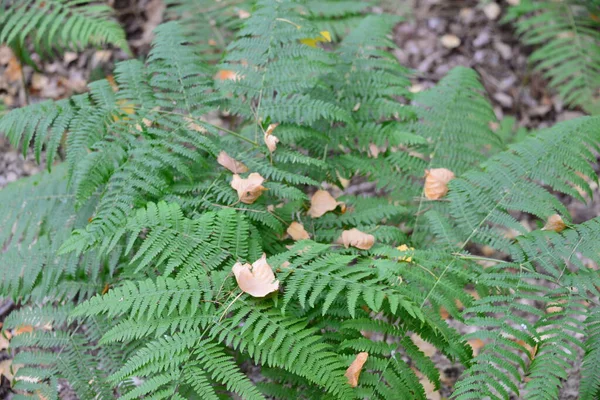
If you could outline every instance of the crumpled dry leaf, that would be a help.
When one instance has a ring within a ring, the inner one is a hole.
[[[318,36],[314,38],[308,38],[300,39],[301,43],[309,46],[315,48],[317,47],[317,43],[322,42],[331,42],[331,35],[329,31],[321,31],[319,36]]]
[[[303,225],[295,221],[290,224],[290,225],[287,229],[287,233],[290,235],[293,240],[303,240],[310,239],[310,235],[309,234],[305,229]]]
[[[235,173],[231,182],[231,187],[237,191],[239,200],[243,203],[248,204],[254,203],[262,193],[268,189],[263,186],[264,178],[258,173],[252,173],[245,179],[236,174]]]
[[[414,250],[414,248],[409,246],[405,244],[403,244],[399,246],[398,245],[397,250],[399,250],[405,252],[410,250]],[[399,256],[399,261],[411,262],[412,260],[412,256],[401,256],[400,258]]]
[[[232,269],[239,287],[244,292],[249,294],[254,297],[263,297],[279,289],[279,281],[275,279],[275,276],[271,268],[268,264],[266,258],[266,254],[263,253],[262,257],[251,265],[247,263],[243,264],[239,262],[234,265]]]
[[[546,230],[550,231],[561,232],[567,227],[563,220],[561,216],[557,214],[554,214],[549,217],[546,223],[542,229],[542,230]]]
[[[330,193],[324,190],[319,190],[314,193],[311,199],[311,206],[307,213],[313,218],[318,218],[320,217],[329,211],[333,211],[338,205],[342,205],[342,207],[345,207],[344,203],[336,201]]]
[[[433,200],[437,200],[443,197],[447,194],[448,190],[448,184],[455,176],[453,172],[445,168],[433,168],[425,171],[425,181],[424,192],[427,199]]]
[[[228,155],[225,151],[221,151],[218,156],[217,161],[219,164],[235,174],[243,173],[248,172],[248,167],[241,162],[234,159]]]
[[[365,233],[355,228],[343,231],[341,237],[341,243],[347,248],[350,246],[352,246],[362,250],[368,250],[373,246],[375,239],[373,235]]]
[[[358,380],[361,373],[363,367],[367,360],[368,356],[368,352],[359,352],[355,359],[351,364],[346,371],[345,375],[348,380],[349,385],[352,387],[356,387],[358,384]]]
[[[443,46],[448,49],[453,49],[459,47],[461,43],[461,39],[455,35],[451,34],[446,34],[446,35],[441,36],[440,41]]]
[[[277,146],[278,141],[279,143],[279,138],[276,136],[272,134],[272,133],[279,124],[280,123],[272,123],[274,124],[270,124],[264,134],[264,141],[267,147],[271,153],[275,151]]]

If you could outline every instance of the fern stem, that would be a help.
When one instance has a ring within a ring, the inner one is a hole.
[[[491,258],[472,255],[470,255],[456,252],[451,254],[461,259],[470,260],[483,261],[487,261],[504,264],[505,263],[509,263],[508,261]]]

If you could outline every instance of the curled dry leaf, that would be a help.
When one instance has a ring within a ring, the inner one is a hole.
[[[311,199],[311,206],[307,213],[313,218],[318,218],[320,217],[329,211],[333,211],[338,205],[342,205],[343,209],[345,207],[344,203],[336,201],[334,197],[328,192],[324,190],[317,190]]]
[[[259,173],[252,173],[245,179],[236,174],[235,173],[231,182],[231,187],[237,191],[239,200],[243,203],[248,204],[254,203],[262,193],[268,189],[261,185],[265,180]]]
[[[348,380],[349,385],[352,387],[356,387],[358,384],[358,380],[361,373],[363,367],[367,360],[368,356],[368,352],[360,352],[356,357],[349,367],[346,371],[345,375]]]
[[[341,237],[341,243],[347,248],[350,246],[363,250],[368,250],[373,246],[375,239],[373,235],[365,233],[355,228],[343,231]]]
[[[425,170],[425,181],[424,192],[427,199],[433,200],[437,200],[443,197],[447,194],[448,190],[448,184],[455,176],[453,172],[445,168],[433,168],[435,169]]]
[[[13,336],[17,336],[24,333],[29,333],[33,332],[33,326],[29,325],[19,325],[13,332]]]
[[[266,258],[266,254],[263,254],[262,257],[251,265],[247,263],[243,264],[239,262],[234,265],[232,269],[239,287],[244,292],[249,294],[254,297],[263,297],[279,289],[279,281],[275,279],[275,276],[271,268],[268,264]]]
[[[305,229],[303,225],[295,221],[290,224],[290,225],[287,229],[287,233],[290,235],[293,240],[303,240],[310,239],[310,235],[309,234]]]
[[[234,159],[228,155],[225,151],[221,151],[218,156],[217,161],[219,164],[235,174],[243,173],[248,172],[247,166],[241,162]]]
[[[273,130],[280,124],[278,123],[272,123],[274,124],[270,124],[264,134],[264,141],[267,147],[271,153],[275,151],[276,150],[277,144],[279,141],[278,137],[272,134]]]
[[[555,215],[550,216],[547,221],[542,230],[547,230],[551,231],[560,232],[566,229],[566,225],[563,220],[561,216],[557,214],[553,214]]]
[[[399,246],[398,245],[397,250],[399,250],[405,252],[414,250],[414,248],[409,246],[405,244],[403,244]],[[399,256],[399,261],[411,262],[412,260],[412,256],[401,256],[400,258]]]

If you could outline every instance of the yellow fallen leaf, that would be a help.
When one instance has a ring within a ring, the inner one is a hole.
[[[317,43],[322,42],[331,42],[331,36],[329,32],[327,31],[321,31],[319,36],[312,38],[308,38],[300,39],[301,43],[315,48],[317,47]]]
[[[221,151],[218,156],[217,161],[219,164],[235,174],[244,173],[248,171],[247,166],[241,162],[234,159],[228,155],[225,151]]]
[[[274,124],[270,124],[264,134],[264,141],[267,147],[271,153],[275,151],[277,146],[277,144],[279,141],[278,137],[272,134],[272,133],[279,124],[280,123],[272,123]]]
[[[341,237],[341,243],[347,248],[350,246],[363,250],[368,250],[373,246],[375,239],[373,235],[365,233],[355,228],[343,231]]]
[[[424,192],[427,199],[433,200],[437,200],[443,197],[447,194],[448,190],[448,184],[455,176],[453,172],[445,168],[433,168],[435,169],[425,170],[425,177],[426,175],[425,181]]]
[[[266,258],[266,254],[263,254],[262,257],[251,265],[247,263],[243,264],[239,262],[234,265],[232,269],[239,287],[244,292],[249,294],[254,297],[263,297],[279,289],[279,281],[275,279],[275,276],[271,268],[268,264]]]
[[[346,371],[345,376],[348,380],[349,385],[352,387],[356,387],[358,384],[358,382],[362,369],[368,358],[368,352],[359,352],[355,359],[351,364]]]
[[[329,211],[335,210],[338,205],[343,205],[344,203],[336,201],[330,193],[324,190],[317,190],[311,199],[311,206],[307,213],[313,218],[318,218],[320,217]]]
[[[248,204],[254,203],[262,193],[268,189],[261,185],[265,180],[259,173],[252,173],[245,179],[236,174],[235,173],[231,182],[231,187],[237,191],[239,200],[243,203]]]
[[[547,221],[542,230],[547,230],[551,231],[560,232],[566,229],[566,225],[563,220],[561,216],[557,214],[553,214],[555,215],[550,216]]]
[[[414,248],[409,246],[405,244],[403,244],[399,246],[398,245],[397,250],[399,250],[405,252],[414,250]],[[412,256],[401,256],[400,258],[399,256],[399,261],[411,262],[412,260]]]
[[[290,224],[290,225],[287,229],[287,233],[291,236],[293,240],[301,240],[310,239],[310,235],[309,234],[305,229],[303,225],[295,221]]]

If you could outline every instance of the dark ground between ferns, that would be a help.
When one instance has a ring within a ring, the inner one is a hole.
[[[381,9],[396,11],[412,10],[410,15],[393,30],[393,39],[400,49],[392,50],[399,62],[415,71],[412,89],[416,91],[430,88],[453,67],[459,65],[474,68],[480,75],[498,119],[513,115],[519,125],[528,129],[548,127],[559,121],[570,119],[583,115],[579,110],[570,110],[548,89],[544,79],[527,64],[527,56],[532,50],[520,45],[511,26],[499,22],[508,4],[503,0],[498,0],[502,13],[496,18],[488,17],[477,0],[383,0]],[[117,50],[87,50],[80,53],[69,52],[59,59],[41,63],[41,73],[25,66],[24,73],[30,103],[67,97],[72,94],[84,91],[86,83],[109,74],[115,62],[127,58],[124,52]],[[130,45],[137,56],[147,54],[152,37],[151,32],[160,22],[164,7],[161,0],[107,0],[115,9],[128,34]],[[43,168],[36,164],[31,153],[25,158],[0,137],[0,188],[22,177],[34,174]],[[10,53],[6,48],[0,48],[0,98],[7,109],[26,105],[26,98],[20,75],[11,70]],[[449,397],[462,368],[436,353],[432,356],[442,374],[442,387],[438,395],[434,394],[432,400]],[[600,192],[594,183],[594,197],[585,204],[564,199],[574,222],[579,223],[600,215]],[[569,375],[560,396],[561,400],[577,399],[579,372],[576,367]],[[374,185],[354,180],[345,191],[353,194],[374,195]],[[456,35],[462,42],[457,48],[447,49],[442,45],[441,37],[447,34]],[[0,323],[13,307],[12,302],[0,300]],[[520,219],[525,226],[536,229],[539,222],[523,214]],[[62,385],[61,399],[77,399],[67,385]],[[0,382],[0,399],[9,398],[7,381]],[[465,334],[470,329],[453,320],[447,321]],[[259,370],[249,367],[249,374],[258,378]],[[6,353],[0,353],[0,361],[8,357]],[[485,252],[485,249],[474,248],[472,252]]]

